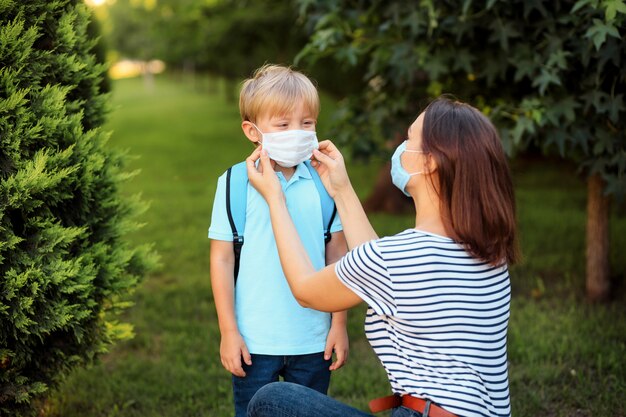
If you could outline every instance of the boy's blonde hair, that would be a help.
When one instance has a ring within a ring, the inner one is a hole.
[[[303,74],[288,67],[278,65],[266,64],[255,71],[252,77],[244,81],[240,93],[239,105],[242,121],[248,121],[255,122],[261,114],[283,115],[292,111],[302,101],[305,106],[316,118],[319,114],[320,104],[317,89],[309,78]]]

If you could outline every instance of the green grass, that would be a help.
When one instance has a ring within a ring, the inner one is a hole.
[[[110,146],[126,149],[138,157],[128,167],[142,172],[125,186],[124,193],[142,195],[152,206],[142,219],[147,226],[129,238],[137,242],[153,242],[162,259],[162,269],[147,277],[133,297],[135,305],[123,318],[134,325],[136,337],[113,348],[97,365],[74,372],[46,405],[50,417],[110,417],[114,416],[223,417],[232,415],[230,377],[220,364],[218,327],[210,287],[207,231],[217,176],[235,162],[243,159],[252,149],[240,132],[237,103],[224,101],[217,81],[201,89],[158,77],[154,91],[146,90],[140,80],[116,81],[113,100],[116,108],[106,129],[114,131]],[[514,415],[519,417],[539,415],[558,416],[626,415],[626,323],[624,290],[619,288],[614,301],[605,305],[590,305],[584,301],[584,252],[585,186],[571,166],[557,162],[543,163],[515,162],[514,169],[524,263],[512,270],[513,301],[509,340],[510,379]],[[364,410],[369,399],[389,393],[385,375],[362,333],[364,305],[350,312],[351,353],[348,364],[332,376],[330,394]],[[624,286],[626,235],[626,218],[614,215],[611,222],[612,266],[616,281]],[[367,165],[351,164],[349,168],[360,195],[365,197],[374,181],[380,162]],[[411,226],[412,216],[371,215],[375,228],[383,236]],[[333,104],[325,97],[319,131],[321,138]]]

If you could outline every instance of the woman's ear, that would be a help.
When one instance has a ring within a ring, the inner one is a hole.
[[[426,154],[424,170],[426,174],[430,175],[436,173],[438,167],[435,159],[430,152]]]
[[[242,122],[241,126],[244,133],[247,138],[252,142],[256,144],[261,142],[261,134],[252,122],[246,120]]]

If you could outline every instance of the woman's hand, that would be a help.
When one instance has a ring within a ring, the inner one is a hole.
[[[334,144],[330,140],[326,140],[319,143],[319,150],[314,150],[312,164],[318,173],[327,191],[332,198],[335,198],[337,194],[350,187],[350,183],[343,157]]]
[[[253,153],[246,159],[248,177],[251,184],[263,197],[268,203],[275,199],[283,197],[282,187],[281,186],[278,178],[273,168],[267,152],[263,150],[260,147],[255,149]],[[256,163],[260,158],[260,163],[256,167]]]
[[[315,150],[312,156],[316,159],[312,163],[320,177],[329,195],[334,199],[341,221],[349,250],[365,242],[378,238],[371,225],[357,195],[353,189],[348,176],[342,155],[332,142],[324,141],[319,144],[319,150]]]

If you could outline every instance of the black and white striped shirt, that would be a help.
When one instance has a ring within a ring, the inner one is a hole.
[[[369,306],[365,323],[365,329],[368,340],[385,368],[394,393],[411,395],[428,399],[458,416],[511,416],[507,364],[507,329],[510,312],[510,281],[506,265],[497,267],[472,257],[462,246],[449,238],[410,229],[399,234],[363,244],[346,255],[336,266],[336,272],[340,280],[364,300]]]

